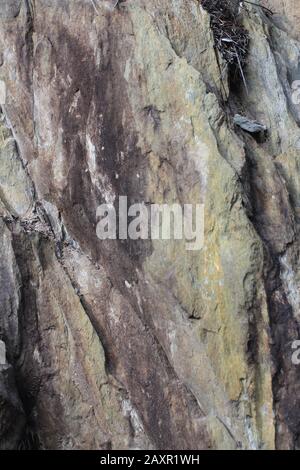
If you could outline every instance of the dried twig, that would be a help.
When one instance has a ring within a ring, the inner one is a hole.
[[[122,0],[101,0],[102,2],[103,7],[110,11],[113,11],[118,5],[122,3]],[[96,13],[99,14],[99,9],[98,11],[99,6],[96,0],[90,0],[93,6]]]
[[[90,0],[94,8],[96,13],[99,14],[99,12],[97,8],[94,0]]]
[[[243,70],[248,52],[249,44],[249,36],[247,32],[239,22],[237,17],[237,13],[239,2],[230,0],[202,0],[201,5],[209,12],[211,19],[211,27],[214,35],[215,45],[225,61],[231,66],[239,70],[240,73],[247,90],[247,87],[245,77]]]
[[[274,12],[268,8],[264,6],[254,2],[247,0],[241,0],[245,3],[246,3],[257,6],[264,10],[270,14],[272,17],[274,14]]]
[[[248,88],[245,77],[242,66],[240,62],[239,56],[237,51],[236,50],[236,54],[239,67],[240,71],[244,84],[247,94],[248,94]]]

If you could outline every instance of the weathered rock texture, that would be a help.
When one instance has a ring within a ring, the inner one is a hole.
[[[262,5],[270,8],[274,15],[275,22],[289,32],[290,35],[300,39],[299,29],[300,19],[300,4],[298,0],[262,0]]]
[[[209,15],[196,0],[128,0],[109,10],[107,2],[84,0],[0,0],[0,79],[7,92],[2,109],[0,135],[0,313],[1,362],[0,367],[0,448],[79,449],[292,449],[300,447],[300,366],[292,365],[292,341],[299,339],[300,303],[299,285],[300,155],[300,108],[292,99],[292,82],[300,78],[300,43],[258,7],[245,2],[237,18],[250,35],[248,64],[244,71],[248,93],[238,72],[232,73],[221,58],[216,56]],[[119,195],[128,195],[131,202],[166,203],[205,203],[205,245],[201,251],[186,251],[184,241],[103,242],[96,238],[96,208],[101,202],[116,202]],[[264,124],[268,130],[264,136],[251,136],[232,123],[235,113]],[[295,7],[294,21],[298,11],[293,0],[283,2],[286,8]],[[275,11],[279,2],[269,0]]]

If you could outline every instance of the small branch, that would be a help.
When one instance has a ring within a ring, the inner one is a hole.
[[[97,13],[98,16],[99,12],[97,8],[94,0],[90,0],[94,8],[96,13]]]
[[[245,3],[251,4],[252,5],[257,6],[266,11],[267,11],[272,17],[274,13],[268,8],[264,6],[254,2],[247,0],[241,0]]]
[[[244,84],[247,94],[248,95],[249,93],[248,88],[245,77],[242,66],[240,60],[238,53],[236,48],[235,47],[237,59],[240,71]]]

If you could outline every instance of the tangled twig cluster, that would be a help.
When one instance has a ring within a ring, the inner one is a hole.
[[[241,68],[245,65],[249,46],[249,36],[247,32],[239,23],[237,16],[237,11],[239,2],[234,0],[202,0],[201,3],[202,7],[210,13],[211,19],[211,25],[213,32],[216,46],[222,56],[228,64],[238,67],[242,72]]]

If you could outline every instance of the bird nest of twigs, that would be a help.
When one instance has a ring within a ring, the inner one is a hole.
[[[209,12],[211,19],[211,27],[214,35],[215,45],[218,50],[226,62],[231,66],[240,70],[241,74],[243,74],[242,69],[246,62],[247,55],[249,48],[249,36],[246,30],[241,25],[238,18],[238,8],[239,2],[235,0],[200,0],[202,7]]]

